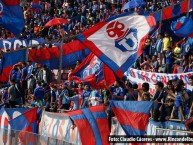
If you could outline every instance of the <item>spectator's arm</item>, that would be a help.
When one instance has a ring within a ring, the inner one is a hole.
[[[172,120],[174,117],[174,113],[175,107],[173,107],[172,110],[170,117]]]
[[[4,104],[4,101],[2,97],[1,100],[2,104]]]
[[[140,67],[144,67],[146,65],[147,61],[143,62],[140,66]]]
[[[186,65],[183,71],[183,73],[186,73],[188,70],[188,66]]]
[[[117,99],[124,100],[124,96],[112,95],[112,97]]]

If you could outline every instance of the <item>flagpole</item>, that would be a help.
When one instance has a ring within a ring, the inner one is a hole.
[[[161,33],[162,20],[163,14],[163,9],[161,9],[160,12],[160,17],[159,24],[159,28],[158,32]]]
[[[61,80],[62,63],[63,50],[63,46],[64,34],[62,30],[62,38],[60,48],[60,56],[59,65],[58,76],[58,80],[57,80],[59,84]]]
[[[190,4],[190,0],[188,0],[187,8],[186,17],[189,17],[189,12]]]

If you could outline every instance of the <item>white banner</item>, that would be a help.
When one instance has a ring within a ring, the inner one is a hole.
[[[190,86],[189,79],[190,76],[193,75],[193,72],[177,74],[171,74],[159,73],[147,72],[135,69],[129,69],[125,74],[126,77],[133,83],[139,84],[138,85],[138,87],[141,88],[141,86],[144,82],[148,82],[150,85],[150,93],[153,95],[155,92],[155,86],[154,84],[158,81],[160,81],[164,83],[166,86],[168,81],[174,79],[172,78],[177,77],[182,80],[183,80],[185,85],[187,88],[188,89],[192,90],[192,86]]]
[[[72,128],[72,123],[68,116],[67,116],[63,113],[54,113],[46,112],[44,111],[42,115],[41,121],[39,127],[39,134],[42,136],[45,136],[45,139],[44,139],[41,137],[41,144],[47,143],[47,137],[49,137],[60,140],[63,140],[69,143],[78,144],[76,145],[81,145],[81,142],[78,130],[77,131],[77,127],[73,129]],[[53,143],[54,142],[50,143],[53,144]],[[50,140],[53,141],[55,140]]]

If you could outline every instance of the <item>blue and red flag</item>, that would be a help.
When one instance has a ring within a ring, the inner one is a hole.
[[[25,112],[31,109],[27,108],[4,108],[5,112],[8,114],[9,118],[9,120],[13,119],[19,116]]]
[[[9,123],[11,127],[12,130],[15,130],[20,131],[18,135],[19,138],[22,143],[22,144],[26,144],[26,139],[28,139],[28,145],[29,144],[35,144],[35,139],[33,135],[34,134],[30,134],[26,135],[28,134],[25,132],[33,133],[37,133],[37,112],[38,108],[34,108],[30,109],[31,110],[25,112],[19,116],[14,119],[10,120]],[[28,138],[26,137],[28,136]]]
[[[33,11],[35,12],[36,11],[41,11],[40,0],[33,0],[31,7],[28,9]]]
[[[9,117],[7,113],[4,108],[1,108],[0,111],[0,127],[3,128],[4,128],[8,129],[8,123]]]
[[[110,130],[109,128],[107,116],[105,112],[104,106],[94,106],[96,107],[92,107],[74,111],[66,113],[68,115],[69,115],[72,120],[73,120],[79,131],[82,144],[85,145],[108,145],[108,137],[110,134]]]
[[[183,16],[184,17],[180,17],[179,20],[178,18],[176,22],[172,22],[171,26],[171,30],[173,31],[175,35],[182,37],[186,37],[193,36],[193,22],[192,18],[190,18]]]
[[[74,71],[70,73],[69,78],[69,79],[73,79],[76,83],[85,82],[89,83],[92,87],[93,88],[103,88],[107,86],[111,86],[114,82],[116,79],[114,74],[111,69],[109,69],[107,65],[106,65],[97,57],[92,53],[90,53],[85,59]]]
[[[58,69],[59,67],[60,49],[59,47],[50,47],[52,48],[40,49],[33,49],[29,50],[29,58],[31,61],[41,63],[42,65],[46,64],[50,69]],[[77,60],[81,60],[81,61],[90,53],[89,49],[86,48],[80,41],[76,40],[74,41],[63,45],[63,55],[62,60],[63,64],[62,66],[63,68],[75,65]]]
[[[119,122],[126,134],[127,135],[144,135],[146,130],[147,125],[149,121],[150,114],[150,110],[153,104],[153,102],[145,101],[111,101],[111,103],[112,109],[116,116]]]
[[[3,63],[2,65],[3,69],[1,73],[0,74],[0,82],[7,82],[9,79],[10,70],[14,67],[12,66],[16,64],[19,62],[25,62],[26,56],[26,49],[22,49],[20,50],[9,52],[4,54]]]
[[[147,17],[140,15],[128,13],[123,13],[121,15],[109,18],[95,25],[86,31],[81,35],[78,36],[78,39],[98,57],[102,61],[113,70],[118,77],[122,78],[125,71],[127,71],[141,54],[142,54],[143,48],[145,42],[148,37],[148,35],[151,30],[156,24],[154,17],[150,16]]]
[[[21,33],[24,27],[24,18],[22,8],[20,6],[20,0],[0,0],[0,25],[9,31],[15,34],[17,34]]]
[[[8,142],[10,138],[10,133],[8,132],[9,131],[7,130],[11,128],[8,128],[9,122],[10,120],[15,118],[23,113],[28,110],[30,109],[26,108],[18,108],[20,109],[16,108],[1,108],[0,113],[0,128],[4,129],[0,132],[3,134],[0,134],[0,144],[4,143],[3,144],[9,143]]]

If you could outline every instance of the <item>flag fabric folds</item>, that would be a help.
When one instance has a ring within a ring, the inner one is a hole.
[[[33,1],[32,5],[30,9],[34,11],[41,11],[40,1],[38,0],[33,0]]]
[[[116,116],[119,122],[126,134],[127,135],[144,135],[146,130],[146,127],[149,121],[150,111],[151,108],[153,104],[153,102],[145,101],[111,101],[111,103],[112,109]]]
[[[93,88],[103,88],[107,86],[111,86],[114,82],[116,79],[112,70],[108,68],[108,66],[103,63],[99,58],[92,53],[90,53],[85,59],[74,71],[70,73],[69,78],[69,79],[73,79],[76,83],[85,82],[89,83],[92,87]]]
[[[30,132],[36,133],[37,131],[36,125],[37,117],[37,108],[32,108],[34,109],[31,109],[27,111],[15,118],[9,121],[10,126],[11,124],[11,129],[14,130],[28,131],[28,128]]]
[[[19,62],[25,62],[26,56],[26,49],[22,49],[20,50],[14,51],[7,53],[4,54],[3,59],[2,68],[2,72],[0,74],[0,82],[7,82],[9,78],[9,76],[10,70],[14,67],[12,66]]]
[[[60,48],[58,47],[50,47],[52,48],[37,49],[33,49],[29,50],[29,58],[31,61],[41,63],[42,65],[46,64],[50,69],[58,69],[59,65],[60,52]],[[63,66],[61,67],[68,67],[74,65],[75,65],[77,60],[81,60],[82,61],[90,52],[80,41],[76,40],[74,41],[63,45],[63,58],[62,56]]]
[[[160,20],[161,14],[162,12],[162,16],[161,20],[166,20],[179,16],[184,13],[188,11],[187,10],[188,3],[187,0],[185,0],[177,4],[164,8],[163,10],[157,11],[151,14],[151,16],[154,16],[156,20],[156,22],[159,22]],[[189,8],[188,9],[189,10],[193,8],[193,1],[191,0],[191,2],[189,3],[191,3]]]
[[[121,78],[126,70],[132,65],[141,54],[143,50],[143,46],[150,31],[156,24],[155,19],[151,16],[146,17],[132,13],[123,13],[121,15],[109,18],[95,25],[86,31],[81,35],[78,36],[78,39],[88,48],[102,61],[107,65],[115,72],[117,76]]]
[[[32,108],[34,109],[30,109],[30,110],[25,112],[19,116],[14,119],[10,120],[9,123],[11,127],[12,130],[16,130],[20,132],[19,133],[18,136],[20,140],[23,143],[21,144],[26,144],[27,133],[25,132],[33,133],[37,133],[37,112],[38,108]],[[28,139],[29,137],[28,144],[35,144],[35,139],[33,135],[34,134],[29,134]]]
[[[123,10],[127,9],[131,9],[139,7],[145,4],[146,3],[142,0],[130,0],[130,1],[124,4],[123,9]]]
[[[10,134],[11,133],[9,129],[10,129],[9,121],[15,118],[20,115],[29,110],[29,108],[1,108],[0,111],[0,124],[2,129],[3,129],[0,133],[0,138],[1,136],[0,143],[1,144],[9,144],[7,143],[11,144],[12,138]]]
[[[193,34],[193,20],[190,18],[183,16],[184,17],[180,17],[179,20],[178,18],[176,22],[172,22],[171,25],[171,29],[175,34],[176,35],[181,37],[185,37],[192,36]]]
[[[79,131],[82,144],[97,145],[105,145],[109,144],[108,141],[108,137],[110,133],[107,116],[105,112],[104,106],[94,106],[96,107],[92,107],[74,111],[66,113],[68,115],[69,115],[72,120],[73,120]]]
[[[20,1],[18,0],[1,0],[0,3],[0,25],[9,31],[15,34],[19,34],[23,30],[24,26],[24,18],[23,14],[22,9],[19,4],[20,4]]]

